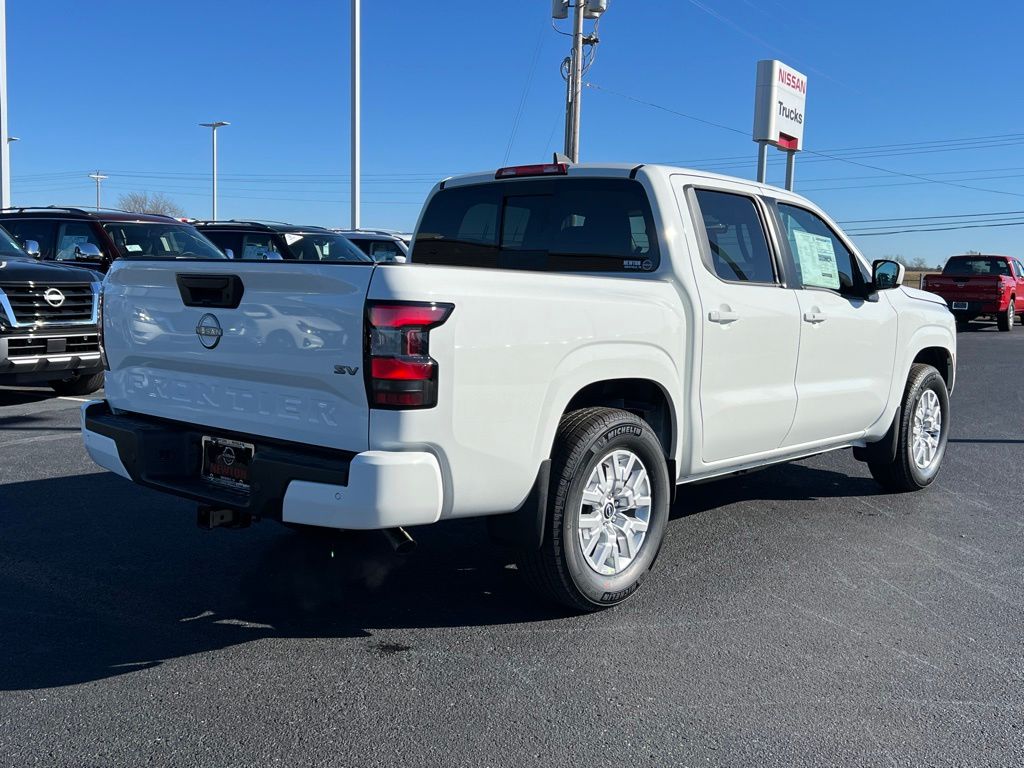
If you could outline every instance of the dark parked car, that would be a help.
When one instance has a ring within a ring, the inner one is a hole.
[[[103,387],[103,371],[98,331],[100,277],[95,271],[74,266],[38,263],[0,227],[0,385],[47,383],[60,395],[83,395],[91,393]]]
[[[257,260],[358,261],[369,262],[373,260],[340,234],[322,227],[293,225],[285,223],[231,220],[211,222],[194,222],[196,228],[227,254],[236,259]]]
[[[336,230],[352,242],[375,261],[381,263],[404,263],[408,261],[410,236],[385,230]]]
[[[167,216],[108,210],[91,211],[77,208],[53,207],[7,209],[0,212],[0,223],[24,246],[31,241],[37,244],[38,250],[30,254],[42,260],[70,263],[105,272],[114,258],[137,256],[165,256],[171,258],[224,258],[223,254],[191,225]]]

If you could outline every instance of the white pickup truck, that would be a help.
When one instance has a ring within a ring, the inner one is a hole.
[[[798,195],[747,181],[663,166],[549,164],[446,179],[431,192],[416,231],[411,264],[195,261],[124,258],[116,261],[105,282],[102,307],[107,399],[83,406],[84,443],[96,463],[139,484],[197,501],[205,525],[235,524],[263,517],[301,526],[392,530],[460,517],[489,516],[494,539],[517,547],[520,569],[541,591],[577,610],[595,610],[629,598],[649,572],[664,538],[675,486],[851,446],[886,490],[917,490],[933,482],[945,452],[955,368],[955,321],[940,298],[902,285],[903,268],[891,261],[868,263],[825,213]]]

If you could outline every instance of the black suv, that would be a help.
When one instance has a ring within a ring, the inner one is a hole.
[[[212,258],[223,259],[223,255],[191,225],[167,216],[108,210],[90,211],[77,208],[51,206],[38,208],[17,208],[0,211],[0,224],[24,246],[34,243],[36,248],[29,254],[42,260],[69,263],[105,272],[115,258],[138,256]]]
[[[98,331],[99,300],[101,280],[95,271],[74,266],[37,263],[0,226],[0,384],[28,384],[46,382],[60,395],[83,395],[92,393],[103,386],[103,372]]]
[[[352,261],[369,262],[373,260],[340,234],[319,226],[298,226],[285,223],[231,220],[227,221],[202,221],[194,222],[195,227],[204,235],[232,258],[250,260]]]

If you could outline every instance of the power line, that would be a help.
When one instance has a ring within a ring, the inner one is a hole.
[[[868,223],[919,220],[929,220],[999,216],[1024,215],[1024,210],[1017,211],[991,212],[922,216],[899,217],[872,219],[846,220],[836,222],[843,224]]]
[[[518,106],[512,126],[502,165],[507,165],[514,143],[521,119],[533,80],[540,53],[545,37],[546,30],[542,29],[538,37],[535,45],[529,70],[525,85],[520,98]]]
[[[1024,220],[1017,221],[982,224],[967,224],[914,229],[896,229],[885,231],[850,231],[846,233],[851,236],[862,237],[890,235],[909,233],[922,233],[987,228],[997,228],[1015,226],[1024,226]]]
[[[930,178],[921,175],[897,171],[886,168],[865,163],[850,158],[815,150],[806,149],[802,150],[811,155],[849,164],[898,176],[915,179],[925,182],[950,186],[969,190],[1020,197],[1024,197],[1024,194],[1002,190],[996,190],[960,184],[956,182]],[[635,102],[682,117],[746,136],[748,132],[736,128],[700,118],[625,94],[613,91],[588,82],[587,86],[611,93]]]

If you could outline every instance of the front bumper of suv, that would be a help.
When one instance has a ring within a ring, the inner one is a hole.
[[[237,510],[259,518],[269,518],[288,523],[344,529],[377,529],[428,524],[440,519],[443,495],[440,467],[434,454],[423,452],[396,452],[374,451],[355,453],[317,448],[249,435],[241,435],[129,413],[114,413],[105,401],[93,401],[82,406],[82,430],[85,447],[95,463],[136,483],[211,506]],[[253,443],[256,449],[249,469],[251,486],[247,494],[207,482],[200,475],[202,438],[209,435]]]
[[[48,330],[44,333],[30,333],[14,331],[0,335],[0,380],[4,383],[19,384],[67,378],[73,374],[88,376],[102,371],[102,363],[97,332],[94,328],[63,331]]]

